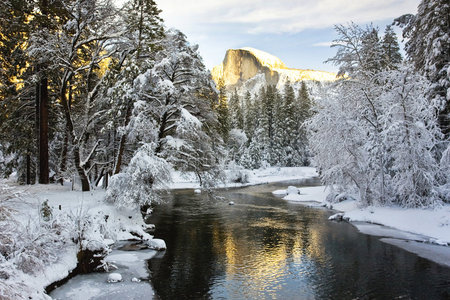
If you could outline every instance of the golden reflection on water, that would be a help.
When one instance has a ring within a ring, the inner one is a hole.
[[[286,271],[297,273],[292,275],[308,282],[308,275],[314,273],[314,264],[326,261],[328,257],[324,249],[323,227],[319,224],[305,224],[303,228],[301,224],[293,224],[287,221],[264,218],[249,225],[250,227],[266,229],[276,229],[276,237],[270,239],[265,236],[259,240],[253,236],[249,237],[242,235],[234,226],[215,227],[213,231],[213,246],[218,256],[226,257],[224,283],[235,282],[240,282],[240,290],[234,290],[236,286],[225,286],[231,294],[242,295],[255,299],[267,297],[274,298],[279,290],[284,288],[283,278],[287,276]],[[290,265],[295,265],[292,271]]]

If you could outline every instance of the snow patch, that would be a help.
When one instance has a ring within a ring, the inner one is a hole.
[[[107,282],[110,283],[114,283],[121,282],[122,280],[122,275],[119,273],[110,273],[108,276]]]
[[[161,239],[152,239],[148,241],[146,241],[146,243],[149,249],[160,251],[165,250],[167,249],[165,241]]]

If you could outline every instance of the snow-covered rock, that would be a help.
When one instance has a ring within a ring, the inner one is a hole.
[[[130,280],[133,282],[140,282],[141,280],[135,277],[134,277]]]
[[[111,283],[115,283],[123,281],[122,280],[122,275],[119,273],[110,273],[108,276],[107,282]]]
[[[153,239],[146,241],[146,243],[149,249],[158,250],[156,251],[161,251],[167,249],[165,241],[161,239]]]
[[[330,220],[342,221],[344,218],[344,213],[337,213],[333,215],[328,218]]]
[[[194,192],[196,194],[201,194],[201,190],[199,189],[195,189]]]
[[[236,204],[232,201],[231,201],[227,204],[232,205]]]
[[[284,196],[287,195],[287,190],[283,189],[281,190],[276,190],[272,192],[272,194],[280,196]]]
[[[153,230],[155,229],[155,225],[153,224],[144,224],[142,225],[145,231],[146,230]]]
[[[286,189],[286,193],[289,195],[290,194],[300,194],[300,189],[294,186],[288,186],[287,191]]]

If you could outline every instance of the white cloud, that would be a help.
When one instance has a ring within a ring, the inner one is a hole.
[[[279,0],[275,1],[259,0],[174,0],[157,0],[158,5],[163,11],[162,15],[168,25],[182,29],[203,26],[210,24],[231,24],[244,25],[247,33],[293,33],[312,28],[326,28],[336,24],[346,23],[352,21],[359,23],[364,23],[397,17],[405,13],[411,13],[416,11],[419,0],[318,0],[314,1],[308,0]]]
[[[332,42],[317,42],[319,43],[315,43],[311,46],[318,47],[329,47],[334,43]]]

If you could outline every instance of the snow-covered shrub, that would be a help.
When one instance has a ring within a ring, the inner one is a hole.
[[[232,161],[228,165],[227,180],[228,182],[239,183],[248,183],[249,181],[249,174],[247,170],[246,170],[241,166]]]
[[[230,149],[229,157],[230,161],[238,161],[238,160],[243,154],[248,139],[244,131],[240,129],[232,128],[229,134],[228,143],[228,149]]]
[[[114,203],[118,207],[130,208],[138,209],[142,206],[147,204],[149,205],[153,202],[159,202],[160,198],[160,193],[167,188],[167,184],[172,180],[170,175],[171,167],[165,160],[155,155],[151,144],[144,144],[134,155],[124,173],[120,173],[113,176],[112,175],[106,196],[107,201]]]
[[[52,210],[48,203],[48,200],[45,200],[42,204],[40,209],[41,213],[41,215],[44,221],[49,221],[52,215]]]

